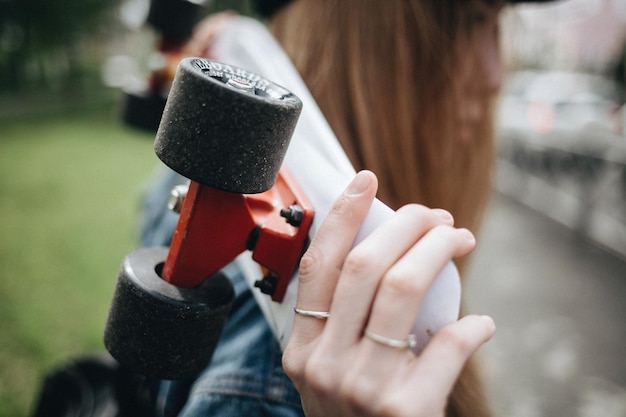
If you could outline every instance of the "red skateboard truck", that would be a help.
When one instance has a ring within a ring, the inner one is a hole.
[[[262,268],[256,287],[280,303],[308,242],[308,234],[314,213],[305,196],[281,165],[302,107],[301,101],[287,90],[255,74],[232,66],[201,58],[184,58],[179,65],[155,140],[155,153],[167,166],[190,180],[188,189],[179,189],[172,203],[181,213],[169,248],[147,248],[131,253],[122,263],[105,330],[105,346],[118,361],[141,374],[164,379],[181,379],[191,377],[205,368],[219,339],[234,297],[232,285],[220,270],[248,249]]]

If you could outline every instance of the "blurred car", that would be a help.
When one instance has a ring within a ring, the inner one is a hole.
[[[624,132],[625,108],[619,85],[612,80],[597,75],[557,72],[521,72],[513,75],[505,86],[499,109],[497,130],[499,142],[499,190],[606,248],[617,253],[626,254],[626,136]]]
[[[599,75],[571,72],[545,72],[521,71],[511,75],[504,88],[498,111],[497,127],[500,144],[500,154],[522,169],[544,175],[573,170],[588,177],[602,163],[603,158],[616,141],[623,141],[623,114],[621,93],[617,82]]]

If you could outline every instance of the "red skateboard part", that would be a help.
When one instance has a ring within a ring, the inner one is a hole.
[[[267,270],[276,282],[271,295],[274,301],[281,302],[308,241],[308,233],[315,211],[283,167],[274,185],[269,191],[258,194],[240,194],[221,191],[192,181],[182,206],[180,216],[162,272],[162,278],[175,286],[191,288],[198,285],[225,266],[247,249],[252,250],[252,258]],[[296,226],[289,224],[280,211],[294,205],[300,206],[303,213],[301,222]]]

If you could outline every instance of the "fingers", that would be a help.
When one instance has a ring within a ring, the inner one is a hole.
[[[374,289],[375,294],[372,307],[363,320],[368,322],[360,324],[352,329],[364,329],[371,334],[361,339],[362,355],[356,359],[347,379],[360,385],[364,381],[380,381],[391,380],[400,368],[407,367],[415,357],[405,344],[420,308],[422,299],[439,273],[453,257],[464,255],[474,247],[475,243],[473,235],[465,229],[456,229],[446,224],[440,224],[428,230],[396,261],[385,271],[378,287]],[[327,340],[329,344],[338,345],[342,337],[338,332],[321,341],[321,345]],[[352,308],[362,300],[350,300],[348,305]],[[330,333],[331,327],[335,322],[328,322],[325,336]],[[344,337],[350,330],[349,326],[342,324]],[[336,315],[353,319],[354,314],[344,313]],[[427,224],[428,214],[422,213],[422,221]],[[360,339],[363,331],[351,336]],[[333,302],[333,315],[338,310]],[[436,224],[438,220],[430,219]],[[343,323],[349,321],[344,318]]]
[[[368,171],[361,171],[354,178],[328,214],[300,262],[297,306],[301,309],[319,311],[329,311],[336,285],[345,257],[350,250],[360,227],[368,212],[377,191],[377,180],[374,174]],[[317,326],[316,320],[296,315],[292,337],[298,337],[303,335],[309,338],[318,335],[311,333],[310,325]]]
[[[491,338],[495,331],[495,325],[492,319],[486,316],[466,316],[460,320],[441,329],[433,338],[419,357],[399,368],[399,373],[393,381],[382,388],[378,395],[381,401],[369,406],[378,409],[381,415],[408,416],[427,415],[442,415],[447,406],[448,398],[458,378],[470,356],[483,344]]]
[[[453,258],[465,255],[475,247],[475,240],[473,234],[465,229],[457,229],[443,225],[429,230],[405,255],[386,272],[378,289],[369,320],[367,330],[386,337],[399,340],[406,339],[418,314],[423,299],[433,282],[447,263]]]
[[[495,324],[492,317],[472,315],[463,318],[458,321],[447,326],[438,331],[422,353],[407,371],[410,375],[410,380],[407,384],[414,392],[435,393],[450,393],[465,364],[472,354],[483,344],[490,340],[495,332]],[[424,379],[422,375],[430,375],[430,378]]]
[[[405,350],[386,347],[392,352],[396,352],[395,361],[383,364],[379,355],[367,348],[351,356],[358,356],[352,360],[352,365],[343,371],[340,383],[325,391],[328,397],[334,391],[355,415],[415,416],[427,416],[442,415],[447,406],[448,398],[466,363],[470,357],[478,348],[492,337],[495,331],[495,324],[489,316],[467,316],[439,331],[419,357],[412,356]],[[349,362],[352,358],[344,358]],[[324,379],[328,371],[320,379]]]
[[[443,412],[449,394],[468,357],[493,335],[495,327],[491,318],[471,316],[445,327],[437,333],[421,354],[416,357],[405,345],[390,343],[405,340],[418,313],[421,301],[440,272],[452,258],[464,255],[473,249],[476,240],[468,230],[454,228],[452,216],[443,210],[433,210],[417,205],[404,206],[354,248],[353,242],[376,194],[377,182],[373,173],[365,171],[357,175],[329,213],[301,261],[297,307],[302,310],[331,311],[327,321],[296,314],[291,338],[283,356],[284,369],[295,383],[307,411],[326,416],[341,409],[361,415],[363,410],[382,410],[381,415],[421,415],[413,412],[417,410]],[[382,336],[382,343],[363,336],[365,329]]]
[[[365,218],[374,199],[377,189],[377,179],[370,171],[363,171],[358,173],[327,215],[300,262],[297,303],[299,309],[315,311],[329,311],[336,285],[345,256],[350,251],[361,224]],[[287,374],[298,387],[304,403],[311,403],[305,399],[310,395],[317,396],[313,387],[319,383],[317,378],[310,376],[310,362],[317,340],[327,321],[295,314],[291,337],[283,355],[283,366]],[[340,358],[333,356],[323,356],[326,363]],[[317,372],[323,367],[314,367]],[[330,371],[326,377],[331,377]],[[308,408],[311,404],[305,404]]]
[[[346,259],[331,310],[334,317],[328,323],[328,336],[336,346],[339,343],[352,344],[361,337],[364,326],[370,315],[372,303],[380,297],[381,278],[390,275],[395,276],[393,271],[409,271],[405,274],[407,282],[414,278],[416,270],[421,270],[425,288],[432,282],[433,273],[445,259],[449,259],[449,250],[436,255],[439,262],[435,265],[431,265],[430,252],[435,252],[440,248],[432,248],[429,253],[421,257],[422,261],[418,264],[414,258],[421,259],[414,253],[420,253],[423,247],[434,246],[430,243],[416,244],[435,226],[446,226],[451,230],[452,216],[447,212],[440,210],[433,210],[417,205],[409,205],[398,210],[395,215],[376,230],[351,252]],[[419,305],[419,300],[412,294],[401,294],[409,300],[413,298],[413,306]],[[396,304],[393,294],[385,297],[385,303]],[[388,316],[382,322],[394,321],[396,317]],[[407,330],[399,339],[405,338],[409,334]],[[408,311],[403,311],[401,315],[409,317]],[[414,321],[418,311],[410,319]]]

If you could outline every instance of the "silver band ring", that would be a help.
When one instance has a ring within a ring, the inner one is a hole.
[[[371,340],[382,345],[394,348],[411,348],[415,347],[417,343],[416,336],[413,334],[409,334],[406,340],[399,340],[385,337],[369,331],[365,331],[365,336]]]
[[[330,312],[320,311],[315,311],[299,309],[298,308],[294,308],[294,312],[300,315],[320,319],[326,319],[330,316]]]

